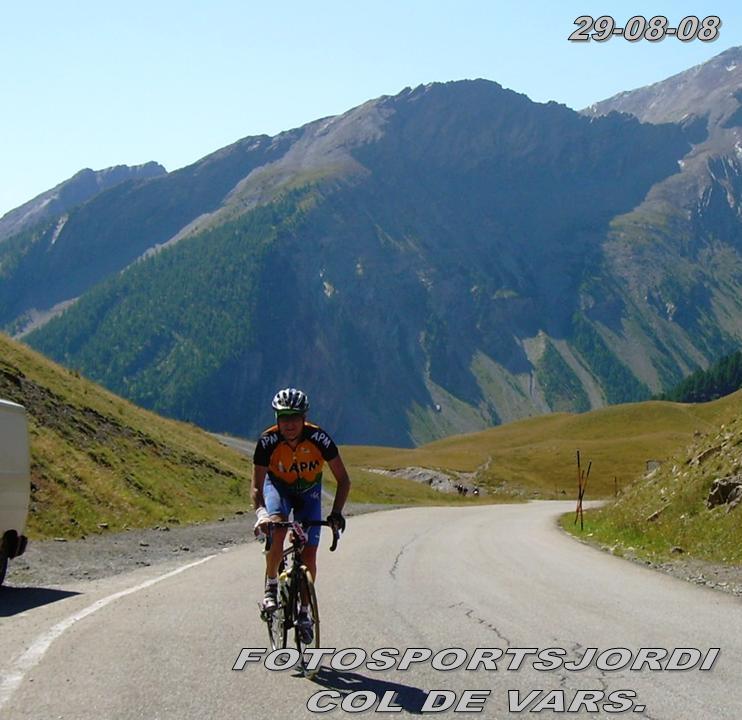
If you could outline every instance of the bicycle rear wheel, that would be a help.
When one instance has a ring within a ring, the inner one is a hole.
[[[316,593],[313,579],[311,573],[304,565],[300,569],[298,591],[295,597],[295,604],[294,619],[298,618],[299,613],[302,602],[302,597],[306,597],[309,610],[309,614],[313,624],[313,637],[310,643],[304,642],[296,624],[294,628],[294,636],[296,647],[302,655],[300,663],[305,676],[312,677],[317,673],[319,667],[309,671],[307,664],[310,658],[304,655],[306,648],[320,648],[320,618]]]

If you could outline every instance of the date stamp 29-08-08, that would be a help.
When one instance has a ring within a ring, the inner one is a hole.
[[[604,42],[615,36],[620,37],[630,42],[642,40],[657,42],[671,36],[683,42],[688,42],[696,39],[705,42],[711,42],[718,38],[722,21],[718,16],[708,16],[702,19],[696,16],[686,16],[673,26],[666,16],[655,16],[649,19],[642,16],[633,16],[623,26],[619,26],[612,16],[605,15],[594,19],[592,16],[584,15],[576,18],[574,24],[579,27],[569,35],[568,40],[575,42]]]

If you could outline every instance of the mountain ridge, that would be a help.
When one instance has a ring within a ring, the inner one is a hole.
[[[340,153],[353,159],[351,174],[313,174],[312,181],[287,190],[283,208],[269,220],[271,204],[247,212],[244,218],[266,216],[257,235],[245,236],[244,247],[254,247],[244,263],[262,263],[262,268],[241,291],[252,316],[266,321],[229,321],[237,354],[219,374],[246,384],[244,401],[258,417],[257,395],[268,386],[304,376],[310,388],[320,393],[330,378],[343,378],[344,392],[330,399],[327,410],[343,424],[350,420],[348,402],[355,408],[355,441],[372,427],[382,443],[410,443],[409,422],[418,422],[417,437],[479,427],[510,418],[509,400],[491,402],[471,366],[478,356],[481,376],[499,372],[522,377],[515,402],[543,409],[550,407],[534,379],[528,353],[518,338],[546,333],[557,338],[570,331],[575,304],[571,264],[583,271],[601,232],[613,215],[634,206],[653,183],[670,173],[690,147],[681,129],[641,125],[633,118],[589,120],[560,105],[531,103],[526,97],[485,80],[425,86],[371,102],[339,119],[311,124],[298,133],[298,164],[285,152],[275,161],[314,172],[313,156],[334,169],[336,156],[324,148],[340,146]],[[124,365],[95,351],[96,360],[87,354],[85,335],[95,327],[105,335],[136,311],[127,301],[98,293],[102,313],[80,306],[79,317],[90,317],[90,329],[50,341],[60,324],[56,322],[28,339],[52,355],[56,344],[81,349],[66,360],[85,370],[108,363],[119,370],[94,377],[148,404],[149,391],[135,390],[144,356],[134,354]],[[227,235],[242,233],[240,214],[223,224],[208,225],[160,257],[160,264],[177,263],[198,245],[221,247],[221,256],[233,262],[242,252]],[[395,338],[393,354],[402,361],[410,407],[387,418],[369,405],[364,387],[376,388],[383,397],[394,397],[401,368],[388,366],[389,338]],[[290,338],[283,349],[271,342],[271,316],[291,327],[314,328],[306,349]],[[199,392],[211,394],[210,405],[222,404],[235,390],[225,387],[223,401],[216,394],[224,381],[208,374],[222,351],[210,350]],[[291,305],[274,296],[272,276],[290,287],[305,289],[299,318],[292,318]],[[257,426],[229,412],[218,413],[232,431],[252,435]],[[171,335],[154,361],[172,367],[179,342]],[[183,322],[146,315],[135,333],[147,338],[151,321],[164,328]],[[572,149],[588,145],[612,159],[607,163],[573,155]],[[210,411],[188,402],[190,420],[210,426]],[[263,368],[279,368],[272,378],[253,377],[242,368],[256,363]],[[461,323],[450,323],[449,305],[472,306]],[[570,258],[561,258],[565,228],[583,227],[581,237],[570,232]],[[346,349],[356,370],[327,355],[332,347]],[[163,390],[154,407],[163,413],[185,412],[161,401],[176,388]],[[552,384],[547,392],[557,405],[570,402],[565,391]],[[629,162],[616,160],[625,146],[625,133],[635,139]],[[151,265],[125,274],[155,282]],[[404,312],[388,311],[386,298],[405,298]],[[350,143],[344,132],[357,123],[364,131]],[[553,343],[544,357],[559,365],[560,352]],[[330,313],[334,319],[324,328],[317,325],[317,317]],[[193,312],[206,316],[213,314],[198,300]],[[311,141],[319,135],[324,150],[312,153]],[[531,209],[533,189],[539,189],[540,208]],[[202,298],[210,285],[199,286],[189,297]],[[550,217],[564,229],[542,229]],[[592,185],[582,183],[582,172],[593,173]],[[123,385],[113,378],[123,371],[129,378]],[[631,174],[633,182],[624,187],[622,172]],[[210,273],[220,261],[210,253]],[[551,306],[544,321],[537,308]],[[436,404],[444,409],[440,415],[428,412]],[[156,313],[154,298],[143,302]],[[277,188],[286,176],[279,171]],[[385,268],[394,269],[391,283]]]
[[[61,216],[70,209],[90,199],[99,193],[126,181],[133,180],[144,180],[166,174],[165,167],[153,161],[137,166],[119,165],[96,171],[86,168],[79,171],[71,177],[0,217],[0,242],[30,227],[48,219]]]
[[[69,213],[35,225],[0,243],[0,324],[13,335],[22,335],[38,316],[53,307],[68,307],[82,294],[98,283],[127,267],[145,254],[168,242],[187,224],[200,215],[212,211],[250,167],[283,150],[285,139],[276,139],[265,148],[265,135],[245,138],[215,152],[187,167],[152,179],[143,184],[118,184],[71,209]]]
[[[303,385],[341,429],[341,441],[407,445],[551,410],[582,410],[649,396],[730,350],[742,337],[742,250],[739,246],[738,186],[733,145],[707,163],[691,161],[705,152],[703,142],[732,130],[693,118],[683,123],[645,123],[625,113],[580,114],[558,103],[538,103],[488,80],[421,85],[275,136],[244,139],[210,157],[213,183],[202,183],[208,162],[150,182],[136,197],[111,191],[79,215],[77,236],[61,234],[53,247],[84,237],[94,223],[106,229],[96,240],[101,247],[121,236],[133,243],[116,272],[86,289],[74,307],[27,338],[36,347],[148,407],[219,430],[253,436],[260,428],[266,396],[285,384]],[[733,74],[717,62],[723,86]],[[38,245],[48,247],[54,229],[49,227]]]

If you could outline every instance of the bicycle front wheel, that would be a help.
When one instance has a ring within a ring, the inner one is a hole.
[[[289,599],[290,595],[289,590],[283,582],[280,582],[278,590],[278,606],[274,611],[264,617],[267,625],[269,639],[272,650],[287,648],[289,627],[291,626],[291,604]],[[283,565],[279,570],[283,571]]]
[[[320,618],[316,593],[313,579],[311,573],[304,565],[300,568],[298,592],[296,596],[296,607],[294,617],[298,618],[301,605],[304,601],[309,607],[309,616],[312,623],[312,636],[309,642],[306,635],[302,633],[302,629],[295,623],[294,636],[297,649],[302,653],[301,663],[305,675],[312,677],[319,669],[308,670],[307,665],[309,658],[303,655],[306,648],[320,648]]]
[[[266,623],[268,632],[269,640],[272,650],[276,650],[285,648],[287,644],[288,631],[285,620],[285,608],[279,605],[277,609],[266,617]]]

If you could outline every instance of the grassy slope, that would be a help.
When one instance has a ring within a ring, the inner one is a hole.
[[[738,418],[742,391],[701,407],[737,411],[724,414],[726,418],[707,433],[698,434],[680,448],[656,471],[639,480],[619,496],[615,501],[602,509],[586,512],[584,534],[589,539],[609,546],[618,554],[629,552],[648,560],[663,561],[671,557],[673,548],[682,548],[682,554],[717,563],[742,563],[742,526],[739,507],[728,512],[725,505],[710,510],[705,505],[713,480],[739,474],[742,470],[742,419]],[[577,532],[570,519],[564,518],[565,529]]]
[[[731,396],[715,402],[701,405],[687,405],[656,401],[615,406],[577,415],[563,413],[547,415],[502,425],[482,432],[448,438],[412,450],[363,447],[350,447],[343,450],[348,463],[355,466],[396,468],[414,465],[476,473],[476,482],[492,490],[517,490],[533,496],[550,497],[564,493],[576,496],[576,450],[580,450],[584,469],[592,461],[588,497],[607,497],[614,493],[614,476],[622,488],[643,474],[648,459],[664,460],[691,439],[695,431],[709,432],[736,413],[742,401],[742,396]]]
[[[0,334],[0,397],[22,403],[28,411],[32,461],[32,493],[28,529],[31,537],[77,536],[98,530],[98,523],[107,522],[110,529],[141,526],[161,522],[187,522],[208,519],[246,506],[248,466],[242,457],[193,426],[160,418],[129,403]]]

